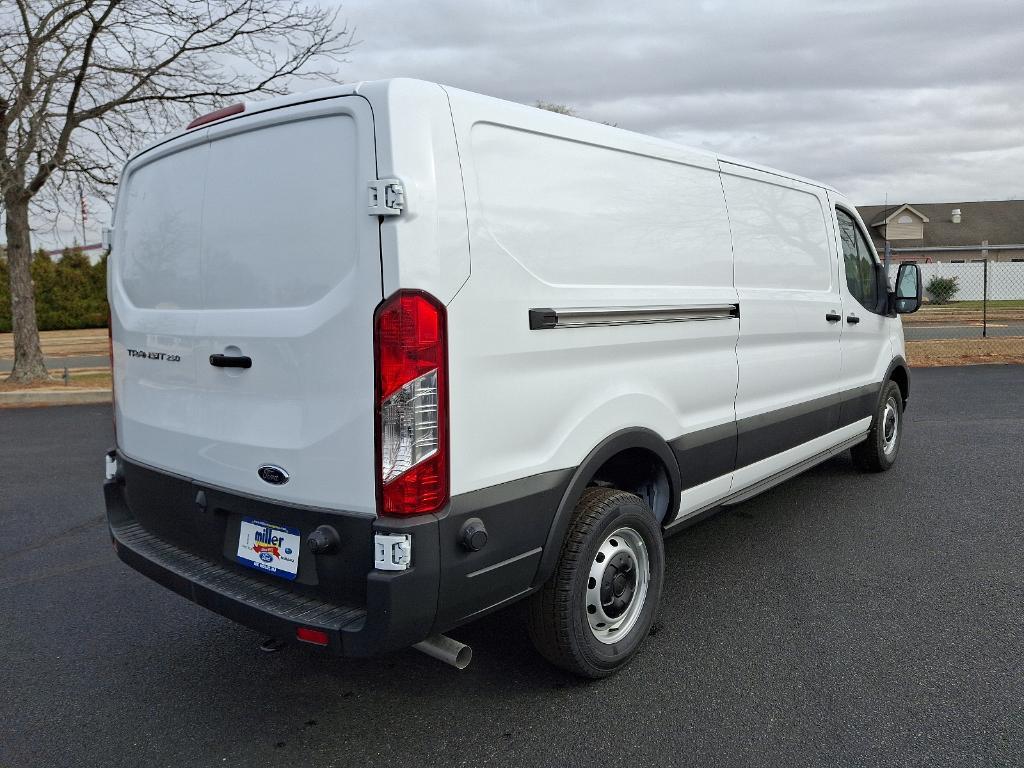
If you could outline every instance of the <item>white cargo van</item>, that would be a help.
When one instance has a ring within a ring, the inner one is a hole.
[[[724,505],[741,501],[847,448],[865,470],[886,470],[897,460],[910,385],[899,314],[920,305],[920,276],[915,265],[902,265],[893,292],[854,206],[833,188],[618,129],[423,82],[396,80],[339,87],[220,110],[133,157],[124,170],[115,211],[109,269],[116,432],[105,488],[111,535],[124,562],[197,603],[269,635],[357,657],[413,645],[462,667],[470,651],[442,633],[525,598],[530,633],[542,655],[581,676],[604,677],[633,656],[654,620],[663,584],[663,536]]]

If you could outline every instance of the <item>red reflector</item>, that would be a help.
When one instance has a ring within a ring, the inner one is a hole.
[[[296,638],[300,641],[322,646],[327,646],[330,639],[326,631],[305,627],[298,627],[296,630]]]
[[[214,111],[203,115],[196,118],[188,124],[187,129],[191,129],[206,124],[243,112],[246,109],[244,103],[238,103]]]

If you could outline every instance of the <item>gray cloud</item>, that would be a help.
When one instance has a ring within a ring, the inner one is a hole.
[[[889,199],[928,201],[1024,197],[1024,20],[1024,12],[1015,0],[900,2],[801,2],[741,0],[635,3],[437,2],[350,0],[344,9],[363,41],[344,73],[351,80],[410,75],[529,104],[539,98],[573,105],[580,113],[631,129],[770,165],[829,182],[864,204]]]
[[[836,186],[859,202],[1024,198],[1024,11],[1019,0],[805,0],[724,0],[640,2],[519,2],[491,0],[344,0],[343,11],[362,41],[340,73],[348,81],[403,76],[422,78],[524,103],[541,99],[569,104],[590,118],[798,173]],[[73,240],[73,223],[63,223],[58,243]]]

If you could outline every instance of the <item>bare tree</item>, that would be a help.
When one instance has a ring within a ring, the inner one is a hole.
[[[539,109],[569,116],[578,116],[576,109],[567,105],[542,100],[538,100],[532,105]]]
[[[223,100],[283,92],[295,78],[328,78],[353,44],[351,33],[338,22],[337,11],[295,0],[6,0],[0,6],[0,199],[6,214],[6,233],[15,348],[14,366],[9,381],[28,382],[47,378],[39,341],[31,276],[30,211],[44,199],[44,190],[52,198],[72,177],[97,191],[112,188],[123,159],[147,140],[181,124],[185,116],[223,105]]]
[[[554,102],[549,102],[542,100],[537,100],[533,106],[540,109],[572,117],[582,117],[574,107]],[[618,124],[606,121],[598,121],[605,125],[612,127],[618,127]],[[592,119],[584,117],[583,119]]]

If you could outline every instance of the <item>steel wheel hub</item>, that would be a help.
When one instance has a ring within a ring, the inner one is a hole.
[[[898,435],[899,425],[899,413],[898,406],[894,397],[890,397],[887,401],[885,407],[882,420],[883,442],[883,449],[886,455],[891,455],[895,449]]]
[[[650,579],[650,567],[647,547],[639,533],[630,528],[620,528],[608,536],[599,548],[591,565],[586,592],[586,609],[590,628],[596,639],[605,644],[615,643],[627,634],[636,622],[642,611]]]

